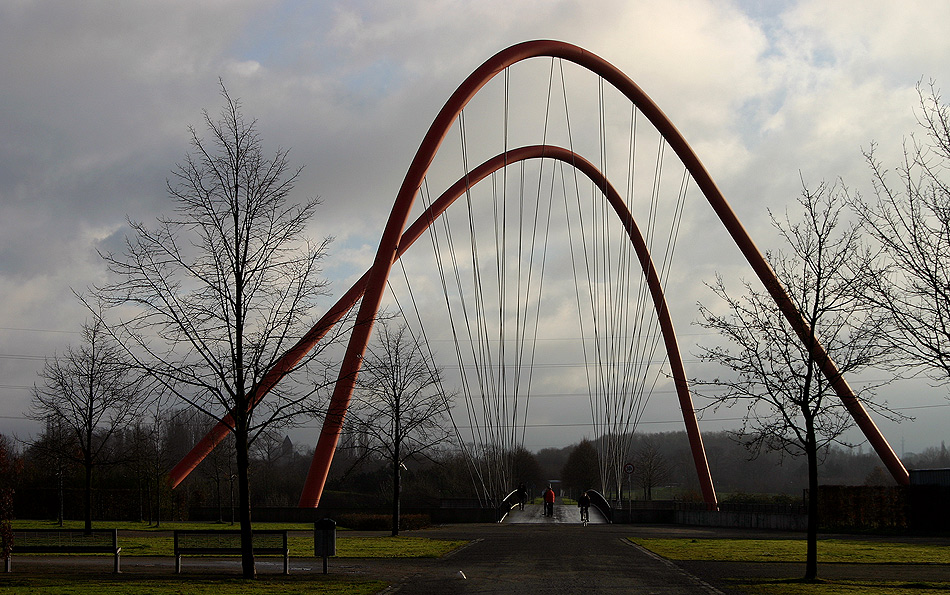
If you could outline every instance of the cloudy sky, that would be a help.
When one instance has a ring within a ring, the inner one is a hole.
[[[875,141],[884,162],[897,163],[903,142],[915,129],[916,84],[923,79],[950,85],[949,5],[931,2],[849,1],[564,0],[554,1],[437,0],[282,2],[48,2],[15,0],[0,3],[0,320],[0,433],[28,436],[36,426],[25,419],[31,388],[44,359],[76,341],[85,314],[72,294],[103,280],[104,269],[95,250],[116,247],[126,232],[125,217],[148,222],[169,208],[164,181],[188,148],[187,126],[200,124],[202,109],[219,110],[219,77],[258,124],[267,147],[291,147],[291,161],[305,168],[297,188],[301,196],[320,196],[323,202],[311,234],[336,236],[325,270],[338,296],[369,263],[396,190],[427,127],[449,94],[477,65],[502,48],[529,39],[552,38],[582,46],[618,66],[656,101],[690,142],[762,249],[777,247],[766,209],[785,209],[806,184],[841,178],[853,189],[867,189],[869,176],[861,151]],[[945,390],[918,383],[889,388],[888,401],[918,419],[898,426],[880,422],[898,453],[940,444],[950,423]],[[711,297],[695,284],[676,305],[686,353],[694,352],[695,301]],[[528,448],[568,445],[590,431],[565,426],[529,437]],[[679,430],[674,409],[659,406],[644,417],[650,431]],[[702,279],[710,281],[716,270],[739,266],[727,249],[722,264],[703,263]],[[729,428],[734,413],[705,419],[703,429]]]

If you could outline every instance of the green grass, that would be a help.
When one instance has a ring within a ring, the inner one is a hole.
[[[634,543],[671,560],[696,560],[756,563],[761,562],[804,562],[806,545],[804,540],[787,540],[727,539],[629,538]],[[727,581],[736,588],[745,592],[766,595],[912,595],[922,593],[950,592],[950,582],[944,581],[901,582],[896,581],[844,580],[818,580],[809,582],[799,579],[746,579],[732,578]],[[948,564],[947,546],[933,545],[827,539],[818,541],[819,563],[884,564]]]
[[[659,538],[651,539],[631,538],[632,542],[671,560],[698,560],[752,562],[805,562],[806,540],[706,539],[675,539]],[[950,557],[945,546],[888,542],[877,542],[827,539],[818,541],[818,559],[822,563],[889,564],[947,564]]]
[[[745,580],[734,579],[729,581],[737,588],[747,592],[765,595],[915,595],[950,591],[950,582],[904,582],[890,581],[820,580],[812,582],[806,582],[796,579],[767,579]]]
[[[337,536],[337,557],[346,558],[438,558],[468,542],[462,541],[435,540],[422,537],[392,537],[387,535],[375,537],[353,537]],[[119,542],[123,556],[148,556],[157,557],[173,555],[173,540],[171,536],[135,536],[120,535]],[[307,534],[292,534],[288,536],[288,541],[291,557],[312,557],[314,549],[312,532]]]
[[[308,575],[304,577],[259,578],[253,581],[238,579],[159,578],[127,580],[121,577],[101,578],[59,576],[27,577],[9,575],[0,577],[0,595],[100,595],[104,593],[115,595],[219,595],[223,592],[241,593],[247,595],[302,595],[307,594],[330,595],[367,595],[376,593],[386,587],[387,583],[380,581],[357,580],[321,575]]]
[[[435,558],[440,557],[468,543],[464,541],[437,540],[419,537],[399,537],[384,536],[380,537],[342,537],[337,539],[337,556],[347,558],[361,557],[380,558]],[[314,550],[310,545],[310,552]]]
[[[163,521],[160,526],[150,525],[144,522],[126,521],[95,521],[92,529],[117,529],[121,531],[138,531],[161,532],[177,530],[208,530],[212,529],[233,530],[240,528],[238,524],[210,522],[183,522]],[[59,528],[72,529],[80,529],[84,527],[83,521],[71,520],[66,520],[61,528],[57,521],[41,520],[12,520],[13,529],[55,529]],[[260,529],[267,529],[301,531],[313,531],[313,523],[256,523],[255,526]]]
[[[381,535],[369,537],[346,537],[346,531],[339,531],[337,538],[337,558],[438,558],[468,542],[461,541],[436,540],[423,537],[414,537]],[[208,523],[168,523],[157,529],[141,523],[117,522],[115,523],[95,523],[94,528],[116,528],[120,530],[119,541],[123,556],[160,557],[173,556],[173,543],[172,530],[216,529],[233,530],[236,526]],[[260,529],[275,529],[293,531],[287,536],[291,557],[312,557],[314,552],[312,523],[260,523],[255,526]],[[13,521],[14,529],[59,529],[58,523],[48,521]],[[82,522],[68,520],[63,528],[82,529]]]

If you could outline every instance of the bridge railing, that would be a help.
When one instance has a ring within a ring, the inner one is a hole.
[[[507,494],[501,501],[498,507],[498,521],[501,522],[507,514],[519,504],[519,497],[518,490],[516,489]]]
[[[586,490],[591,500],[591,506],[597,508],[609,523],[613,523],[613,510],[610,504],[603,495],[595,490]]]

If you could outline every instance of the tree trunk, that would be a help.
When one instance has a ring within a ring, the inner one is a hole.
[[[403,437],[401,427],[402,418],[401,395],[397,392],[393,396],[393,499],[392,536],[398,536],[399,532],[400,514],[401,476],[401,444]]]
[[[58,460],[57,462],[57,482],[59,506],[58,513],[58,526],[63,527],[64,523],[64,480],[63,475],[64,471],[62,466]]]
[[[145,481],[146,491],[145,496],[146,506],[147,523],[150,527],[152,524],[153,517],[152,498],[152,491],[151,476],[147,474]]]
[[[155,524],[156,528],[161,526],[161,501],[162,487],[160,478],[156,478],[156,509]]]
[[[218,511],[218,523],[224,524],[223,515],[223,507],[221,493],[221,480],[219,474],[215,478],[215,485],[216,499]]]
[[[256,577],[256,569],[254,556],[249,487],[249,456],[247,440],[247,429],[239,426],[235,434],[235,442],[238,482],[239,504],[239,520],[241,536],[242,562],[243,575],[245,579],[252,579]]]
[[[92,463],[87,460],[85,464],[84,491],[84,532],[91,535],[92,527]]]
[[[818,512],[818,465],[817,446],[814,427],[814,420],[806,416],[806,454],[808,465],[808,490],[807,513],[807,544],[805,580],[815,580],[817,576],[817,546]]]
[[[400,462],[397,456],[393,462],[393,498],[392,521],[392,536],[398,536],[399,532],[400,516],[400,501],[401,483]]]

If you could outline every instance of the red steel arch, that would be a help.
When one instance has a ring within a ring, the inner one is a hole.
[[[301,507],[318,505],[349,401],[390,271],[414,200],[426,173],[453,121],[478,90],[497,74],[515,63],[534,57],[551,57],[570,61],[598,75],[626,96],[657,129],[685,166],[748,262],[802,341],[808,345],[810,329],[770,267],[741,224],[708,172],[685,139],[657,105],[630,79],[607,61],[579,47],[559,41],[541,40],[521,43],[501,51],[485,62],[464,81],[447,101],[426,133],[401,185],[372,266],[365,276],[365,291],[320,438],[300,502]],[[811,354],[860,428],[897,482],[903,484],[910,483],[907,471],[820,343],[815,343],[811,350]],[[293,350],[304,349],[296,359],[290,358],[285,368],[279,363],[257,390],[262,396],[269,388],[267,378],[272,377],[271,386],[291,368],[309,348],[301,341]],[[175,470],[187,473],[200,459],[180,462]],[[183,475],[173,472],[171,483],[177,483]],[[693,449],[702,448],[701,444],[692,443]]]

